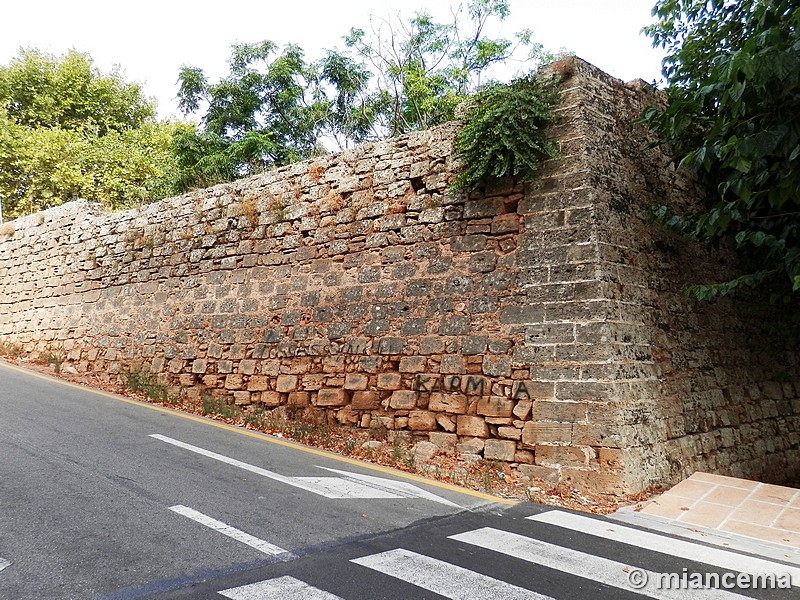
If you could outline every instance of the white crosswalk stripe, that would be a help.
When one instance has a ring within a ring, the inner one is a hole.
[[[527,519],[560,527],[601,538],[611,540],[713,566],[732,571],[755,574],[760,573],[781,572],[791,575],[793,586],[800,586],[800,569],[795,567],[780,565],[770,561],[693,543],[688,541],[676,539],[575,514],[554,510],[530,516]]]
[[[473,600],[478,597],[487,600],[553,600],[552,598],[452,564],[402,549],[397,549],[352,560],[352,562],[383,573],[433,592],[452,600]]]
[[[484,527],[453,535],[447,538],[493,553],[498,553],[565,574],[656,600],[744,600],[748,597],[715,586],[699,589],[695,586],[674,585],[675,581],[660,573],[523,535],[490,527]],[[533,590],[404,548],[390,550],[353,559],[349,562],[453,600],[554,600],[545,589]],[[739,573],[779,573],[782,565],[704,546],[561,511],[549,511],[527,518],[533,521],[559,526],[588,535],[613,540],[651,551],[718,567]],[[284,576],[221,591],[221,595],[233,600],[345,600],[339,596],[289,576]],[[536,578],[530,576],[523,582],[526,587],[537,588]],[[639,574],[639,579],[632,578],[631,573]]]
[[[625,590],[631,591],[630,573],[636,568],[629,565],[516,534],[487,527],[452,536],[450,538],[520,559]],[[639,569],[646,577],[647,582],[644,588],[636,591],[640,594],[652,598],[668,600],[694,600],[700,598],[711,600],[731,600],[745,597],[730,592],[714,589],[658,589],[658,577],[656,573]]]
[[[342,600],[341,597],[309,585],[304,582],[289,576],[284,576],[260,582],[221,591],[218,593],[232,600]]]

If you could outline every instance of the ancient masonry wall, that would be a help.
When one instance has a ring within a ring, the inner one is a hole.
[[[145,370],[183,394],[213,394],[247,410],[289,407],[294,414],[329,418],[347,426],[406,431],[443,449],[513,463],[522,473],[606,493],[630,492],[675,481],[699,469],[778,482],[800,478],[800,411],[796,354],[760,352],[759,332],[743,304],[731,301],[699,306],[681,294],[687,283],[732,272],[730,266],[647,223],[647,207],[656,202],[691,203],[696,196],[689,182],[667,169],[664,155],[646,148],[647,133],[634,122],[641,109],[654,99],[646,86],[619,82],[577,59],[554,65],[563,76],[562,123],[551,132],[562,144],[562,157],[547,164],[541,184],[527,188],[506,180],[467,198],[446,191],[456,172],[450,157],[455,123],[297,164],[267,174],[202,190],[123,213],[105,214],[84,202],[75,202],[3,225],[0,231],[0,344],[21,344],[29,354],[61,354],[77,368],[114,378]]]

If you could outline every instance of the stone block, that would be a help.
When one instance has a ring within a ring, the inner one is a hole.
[[[349,393],[346,390],[338,388],[325,388],[318,391],[316,401],[316,406],[346,406],[350,401]]]
[[[195,359],[192,364],[192,373],[199,374],[205,374],[207,370],[208,364],[206,359]]]
[[[516,449],[516,442],[508,440],[487,439],[485,442],[484,451],[484,458],[491,460],[496,460],[508,462],[513,462]]]
[[[484,396],[479,399],[476,412],[480,415],[491,417],[503,417],[510,418],[515,404],[513,400],[500,396]]]
[[[243,385],[243,376],[240,374],[228,374],[225,379],[224,388],[230,390],[234,390],[241,389]]]
[[[377,388],[380,390],[398,390],[401,386],[401,373],[385,372],[377,374]]]
[[[518,401],[515,405],[512,412],[518,419],[523,420],[527,418],[531,414],[532,402],[528,401]]]
[[[489,434],[489,428],[485,421],[482,417],[463,415],[459,415],[457,418],[457,434],[460,436],[486,438]]]
[[[446,454],[451,455],[456,452],[456,445],[458,441],[458,435],[451,433],[447,433],[432,431],[429,435],[429,441],[437,446],[440,450]],[[437,417],[437,424],[438,422],[438,415]]]
[[[468,400],[466,396],[462,394],[445,393],[439,392],[435,392],[431,394],[428,405],[429,410],[435,412],[444,412],[454,414],[466,414],[468,407]]]
[[[279,392],[273,391],[262,391],[261,394],[260,402],[264,405],[268,407],[276,407],[281,405],[283,401],[283,396]]]
[[[516,450],[514,458],[514,462],[525,464],[534,464],[534,453],[526,450]]]
[[[249,379],[247,386],[247,390],[252,392],[269,390],[270,386],[270,377],[262,375],[254,375]]]
[[[368,378],[366,375],[358,373],[348,373],[345,377],[344,388],[348,390],[366,390],[368,385]]]
[[[520,440],[522,436],[522,431],[516,427],[510,426],[499,426],[498,429],[498,436],[505,439],[516,440]]]
[[[507,377],[511,375],[511,358],[507,356],[501,356],[485,355],[483,361],[482,370],[485,375],[498,377],[503,376]]]
[[[438,425],[446,432],[450,433],[455,432],[457,427],[454,418],[447,415],[441,414],[437,414],[436,418]]]
[[[256,367],[257,364],[255,360],[249,359],[241,360],[239,364],[238,371],[239,373],[247,375],[251,375],[255,373]]]
[[[555,383],[549,382],[537,382],[529,380],[522,380],[520,381],[515,381],[512,387],[512,399],[519,400],[549,399],[555,397]]]
[[[409,411],[408,420],[408,427],[413,430],[418,431],[433,431],[437,429],[437,424],[434,413],[429,411],[415,410]]]
[[[548,443],[557,443],[572,444],[572,425],[568,423],[535,422],[530,421],[525,424],[522,433],[522,443],[531,448],[539,444]]]
[[[397,355],[402,354],[405,343],[403,338],[395,337],[383,337],[378,340],[378,353],[384,355]]]
[[[433,457],[439,454],[440,450],[436,445],[428,441],[421,441],[416,443],[412,449],[412,453],[416,463],[422,463],[430,461]]]
[[[543,445],[537,445],[535,448],[535,461],[537,465],[551,466],[555,465],[560,466],[588,466],[594,455],[593,449],[582,447]]]
[[[276,380],[276,384],[275,387],[276,391],[286,393],[295,391],[297,389],[298,381],[298,377],[295,375],[279,375]]]
[[[352,408],[358,410],[376,410],[380,408],[381,404],[381,399],[379,394],[377,391],[367,390],[360,390],[353,393],[352,402]]]
[[[294,406],[306,406],[310,405],[311,401],[311,395],[309,392],[301,391],[295,392],[288,392],[288,404]]]
[[[456,451],[460,454],[478,455],[484,450],[485,440],[480,438],[463,438],[456,446]]]
[[[402,373],[420,373],[426,371],[427,359],[423,356],[402,356],[400,360],[398,369]]]
[[[397,390],[392,393],[390,400],[389,406],[394,409],[401,410],[409,410],[415,408],[417,403],[418,393],[410,390]]]
[[[520,464],[517,468],[518,473],[524,477],[528,477],[533,480],[540,480],[550,484],[555,485],[559,483],[561,479],[561,471],[556,467],[549,467],[532,464]]]
[[[246,391],[236,391],[233,393],[234,399],[234,404],[237,406],[246,406],[251,404],[251,396],[250,392]]]

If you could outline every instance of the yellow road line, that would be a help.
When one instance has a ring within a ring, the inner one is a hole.
[[[223,423],[204,417],[187,413],[114,394],[46,375],[0,361],[0,366],[12,371],[77,390],[178,417],[206,425],[233,432],[263,441],[356,466],[374,471],[462,494],[502,504],[515,505],[518,501],[494,496],[481,492],[464,488],[395,469],[346,457],[330,452],[310,447],[262,433]]]

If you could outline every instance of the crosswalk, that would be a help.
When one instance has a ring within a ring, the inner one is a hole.
[[[794,598],[800,583],[800,568],[673,538],[603,520],[557,510],[551,510],[527,517],[528,526],[520,533],[489,526],[472,528],[447,536],[443,541],[445,549],[426,554],[424,548],[413,548],[413,541],[401,546],[348,559],[339,569],[363,569],[351,576],[359,581],[372,577],[383,577],[382,589],[388,589],[392,580],[453,600],[572,600],[594,595],[566,593],[564,586],[552,586],[555,577],[565,577],[582,583],[577,586],[604,591],[604,597],[636,597],[669,600],[732,600],[746,598]],[[284,575],[218,591],[218,595],[233,600],[347,600],[340,589],[332,591],[310,577]],[[713,583],[699,587],[687,579],[687,566],[703,574],[716,573],[719,581],[737,581],[734,575],[745,574],[756,576],[774,574],[773,587],[793,589],[750,589]],[[511,561],[518,575],[507,581],[483,565],[496,564],[498,557]],[[648,569],[648,564],[663,568],[667,564],[684,566],[675,579],[665,578],[663,573]],[[607,545],[598,542],[608,540],[627,551],[620,553],[629,560],[618,560],[619,556],[602,555]],[[576,550],[573,546],[586,539],[594,539],[593,551]],[[543,531],[545,538],[573,540],[562,545],[536,538],[535,531]],[[479,553],[477,561],[464,559],[471,551]],[[728,571],[734,572],[728,580],[719,577]]]

